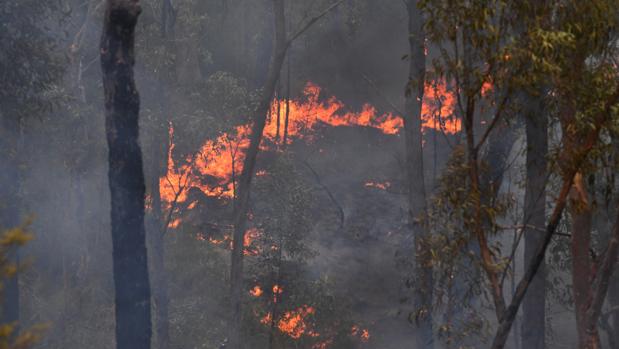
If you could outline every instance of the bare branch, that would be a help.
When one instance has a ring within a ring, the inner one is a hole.
[[[336,8],[345,1],[343,0],[338,0],[319,14],[312,18],[303,26],[292,35],[287,41],[285,46],[286,48],[290,46],[294,40],[295,40],[311,27],[314,24],[323,17]]]

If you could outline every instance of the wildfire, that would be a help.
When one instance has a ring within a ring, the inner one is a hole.
[[[449,91],[444,80],[431,83],[426,83],[424,90],[424,100],[422,106],[422,127],[424,130],[433,129],[449,134],[457,134],[461,129],[461,125],[460,120],[454,117],[454,112],[456,104],[456,97],[454,93]]]
[[[172,156],[175,148],[174,139],[174,129],[171,123],[169,129],[169,145],[167,157],[167,173],[160,178],[160,193],[165,210],[179,210],[179,204],[187,202],[189,188],[197,188],[207,196],[226,199],[235,198],[235,182],[242,169],[245,152],[249,144],[250,125],[241,125],[234,128],[231,132],[223,133],[215,139],[207,140],[196,153],[188,155],[177,164]],[[319,125],[338,126],[359,126],[375,128],[384,134],[391,135],[397,134],[403,126],[402,117],[391,113],[379,114],[371,104],[364,104],[359,112],[349,111],[343,103],[334,96],[324,98],[320,87],[310,82],[306,86],[301,97],[297,99],[284,100],[274,99],[271,105],[270,117],[265,125],[263,150],[271,144],[282,144],[286,125],[286,116],[288,117],[287,142],[297,139],[313,140],[313,133]],[[439,81],[426,84],[422,112],[422,126],[424,130],[435,129],[451,134],[459,132],[461,128],[460,121],[453,117],[455,106],[455,95],[449,91],[445,82]],[[170,222],[170,228],[177,228],[182,222],[178,219]],[[198,202],[193,202],[186,206],[189,211],[196,207]],[[257,176],[267,175],[266,171],[257,171]],[[382,189],[384,184],[378,183],[375,187]]]
[[[306,305],[299,308],[293,311],[285,312],[277,324],[278,329],[292,338],[297,339],[304,335],[308,327],[306,322],[306,318],[314,314],[315,310],[314,308]],[[307,332],[312,334],[313,338],[318,335],[314,332]]]

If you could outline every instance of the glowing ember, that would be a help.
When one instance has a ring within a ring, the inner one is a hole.
[[[253,289],[249,291],[250,295],[252,295],[254,297],[260,297],[263,293],[264,292],[261,287],[257,285]]]
[[[272,321],[272,315],[271,313],[267,313],[263,318],[261,318],[260,322],[265,325],[267,325],[271,323]]]
[[[283,293],[283,289],[278,285],[274,285],[272,289],[273,295],[273,302],[276,303],[278,302],[278,295],[282,294]]]
[[[370,336],[370,334],[368,330],[367,329],[363,329],[360,337],[363,342],[367,342],[369,340]]]
[[[333,340],[326,340],[328,341],[321,342],[316,344],[312,346],[312,349],[326,349],[332,344]]]
[[[252,228],[247,230],[244,238],[244,256],[254,256],[259,255],[260,251],[257,247],[253,246],[253,241],[260,237],[262,231],[256,228]],[[211,244],[216,245],[224,246],[231,251],[233,247],[233,242],[230,235],[225,235],[220,239],[209,236],[208,240]],[[201,238],[199,236],[197,240],[205,241],[204,234],[200,234]]]
[[[359,339],[363,342],[368,342],[370,338],[370,334],[368,329],[363,329],[356,325],[352,325],[354,326],[351,329],[351,336],[354,337],[359,337]]]
[[[391,185],[391,184],[392,183],[388,182],[381,183],[377,182],[370,181],[365,183],[365,187],[371,188],[375,188],[383,190],[387,190]]]
[[[175,229],[179,227],[182,222],[183,221],[179,218],[177,218],[170,220],[170,222],[168,224],[168,228],[173,229]]]

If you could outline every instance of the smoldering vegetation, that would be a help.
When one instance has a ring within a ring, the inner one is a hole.
[[[433,63],[455,53],[429,28],[425,44],[427,69],[418,120],[423,178],[411,178],[405,121],[412,92],[409,10],[417,1],[344,0],[321,16],[335,1],[287,0],[285,6],[288,35],[316,19],[289,47],[272,97],[251,186],[243,251],[240,348],[489,348],[499,324],[488,275],[497,274],[508,306],[528,265],[523,232],[543,235],[563,182],[559,155],[565,142],[562,120],[552,118],[547,133],[549,167],[543,190],[542,225],[531,228],[525,205],[529,166],[527,159],[528,142],[522,95],[509,99],[505,118],[484,138],[502,101],[501,73],[480,85],[478,117],[468,126],[453,75],[439,73]],[[136,79],[141,98],[140,133],[146,184],[146,235],[151,293],[152,348],[229,348],[232,323],[231,256],[240,179],[252,129],[252,116],[260,102],[275,44],[273,0],[141,0],[142,11],[136,29]],[[7,1],[0,5],[0,15],[6,29],[0,35],[0,72],[7,83],[0,91],[1,143],[0,209],[2,230],[24,222],[34,238],[21,248],[8,250],[10,257],[18,256],[19,330],[41,332],[33,348],[115,348],[114,291],[107,150],[99,43],[106,2],[99,0]],[[540,333],[526,333],[527,314],[518,312],[505,348],[527,348],[527,338],[542,336],[542,348],[573,348],[579,345],[574,297],[572,236],[579,209],[566,212],[546,253]],[[608,131],[587,173],[579,170],[594,210],[590,248],[594,266],[607,247],[614,225],[616,193],[614,131]],[[598,326],[603,348],[617,344],[619,281],[615,272]],[[469,127],[478,143],[480,189],[472,191],[466,145]],[[416,180],[425,190],[424,214],[411,218],[409,189]],[[495,266],[485,265],[474,229],[484,229]],[[417,340],[430,313],[432,342],[423,347]],[[472,227],[470,208],[480,202],[479,226]],[[431,286],[418,279],[419,268],[430,268]],[[418,307],[419,290],[430,293],[430,304]],[[561,101],[551,100],[544,115],[555,115]],[[420,225],[431,235],[422,245],[416,231]]]

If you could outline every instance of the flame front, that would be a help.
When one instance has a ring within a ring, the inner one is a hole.
[[[207,196],[228,199],[235,198],[235,182],[242,169],[245,152],[249,144],[250,125],[236,126],[232,132],[222,134],[215,139],[206,141],[196,153],[187,156],[180,164],[176,164],[173,158],[174,144],[174,129],[170,123],[167,173],[160,178],[160,194],[166,210],[178,210],[178,206],[186,201],[188,188],[197,188]],[[304,139],[310,142],[318,125],[339,126],[360,126],[374,128],[387,135],[396,135],[403,126],[402,117],[390,113],[378,114],[376,108],[366,103],[359,112],[348,111],[345,105],[335,97],[321,98],[322,91],[320,87],[310,82],[305,87],[301,98],[286,100],[274,99],[271,105],[270,117],[265,127],[263,148],[271,144],[282,144],[284,136],[287,116],[288,117],[287,138],[288,143],[295,139]],[[424,130],[432,129],[449,134],[455,134],[461,130],[460,121],[453,116],[455,107],[455,95],[449,91],[445,82],[439,81],[426,84],[422,112],[422,126]],[[177,228],[182,223],[178,217],[170,222],[169,228]],[[192,203],[186,208],[190,210],[197,207],[197,203]],[[259,171],[256,175],[265,176],[267,172]]]

